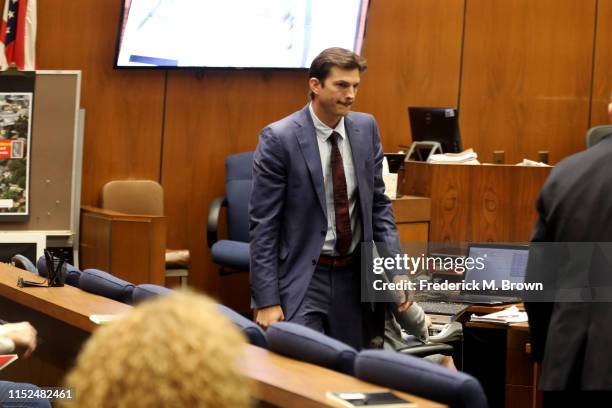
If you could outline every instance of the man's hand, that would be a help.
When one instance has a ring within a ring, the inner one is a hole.
[[[26,349],[22,357],[28,357],[36,348],[37,344],[36,335],[37,337],[37,332],[33,326],[28,322],[22,322],[18,323],[9,323],[2,325],[3,334],[12,340],[16,346],[25,347]]]
[[[431,328],[432,326],[432,322],[430,317],[428,316],[430,315],[425,315],[425,320],[426,326],[427,328]]]
[[[262,328],[266,329],[272,324],[284,320],[284,315],[282,309],[280,305],[276,305],[258,309],[254,309],[254,318],[255,322],[261,326]]]
[[[398,311],[401,312],[405,311],[406,310],[410,307],[412,306],[413,302],[411,301],[406,301],[404,302],[399,304],[398,307]]]
[[[412,299],[414,295],[412,291],[406,290],[398,293],[398,312],[402,312],[408,309],[413,303]],[[393,283],[398,284],[404,281],[409,281],[408,276],[406,275],[398,275],[393,277]]]

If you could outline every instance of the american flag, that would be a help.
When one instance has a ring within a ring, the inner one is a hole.
[[[5,70],[14,65],[20,70],[30,71],[35,70],[35,52],[36,30],[37,21],[36,14],[36,0],[5,0],[2,24],[0,26],[0,69]]]

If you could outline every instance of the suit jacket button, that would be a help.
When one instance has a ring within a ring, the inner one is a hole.
[[[314,258],[312,261],[312,265],[315,266],[317,262]]]

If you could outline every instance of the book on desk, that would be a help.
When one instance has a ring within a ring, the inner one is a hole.
[[[18,359],[18,355],[16,354],[4,354],[0,355],[0,370],[4,369],[6,367]]]
[[[415,408],[417,407],[416,403],[399,397],[393,393],[388,391],[382,392],[328,392],[325,396],[341,404],[346,407],[351,408],[365,406],[372,408]]]

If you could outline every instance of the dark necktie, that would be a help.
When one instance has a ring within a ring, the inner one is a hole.
[[[330,137],[332,149],[331,150],[331,164],[335,215],[336,237],[336,251],[341,255],[346,254],[351,246],[352,238],[347,187],[342,157],[338,145],[338,139],[340,135],[334,131]]]

